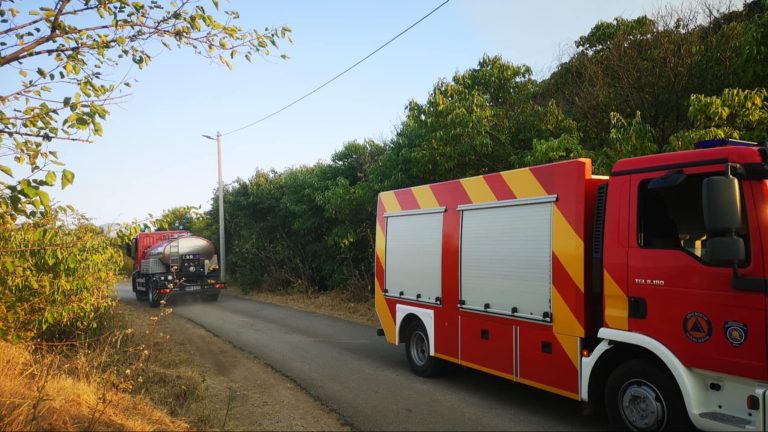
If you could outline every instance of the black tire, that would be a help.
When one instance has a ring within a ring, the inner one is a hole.
[[[609,419],[615,427],[638,431],[683,430],[695,430],[690,420],[680,391],[672,375],[657,363],[649,360],[632,360],[617,367],[607,379],[605,391],[605,408]]]
[[[415,374],[421,377],[430,377],[438,374],[440,367],[440,360],[429,354],[429,336],[423,324],[420,320],[414,320],[408,327],[406,333],[405,350],[407,359],[411,369]]]
[[[218,301],[220,294],[219,292],[217,292],[213,293],[203,294],[202,299],[205,301],[209,302],[213,302]]]
[[[148,295],[147,291],[141,291],[138,289],[137,276],[137,272],[133,272],[132,275],[132,289],[135,295],[137,301],[146,301],[148,296]]]
[[[149,284],[149,290],[148,288],[149,293],[148,298],[150,307],[156,308],[160,306],[161,300],[161,296],[159,292],[158,282],[156,279],[152,279]]]

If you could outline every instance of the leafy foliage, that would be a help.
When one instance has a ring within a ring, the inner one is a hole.
[[[198,207],[192,206],[182,206],[178,207],[174,207],[164,211],[159,217],[155,218],[150,214],[151,221],[150,225],[154,226],[155,230],[160,231],[186,230],[191,231],[199,230],[200,222],[203,216]]]
[[[115,82],[110,72],[127,63],[142,69],[152,61],[149,52],[161,43],[166,49],[183,48],[231,67],[231,60],[242,54],[249,62],[254,55],[268,55],[281,38],[289,38],[290,27],[268,28],[261,32],[243,29],[234,24],[238,17],[237,11],[224,11],[220,19],[193,0],[134,2],[123,0],[60,0],[48,6],[11,1],[0,2],[0,68],[17,72],[19,80],[15,85],[6,84],[8,92],[0,95],[0,162],[7,159],[30,172],[19,175],[8,162],[0,163],[0,170],[4,177],[0,181],[0,222],[14,222],[19,216],[32,217],[50,208],[50,200],[44,188],[59,183],[63,189],[74,181],[74,173],[61,167],[58,154],[50,145],[58,141],[87,141],[102,134],[102,123],[109,115],[108,106],[124,97],[121,88],[130,82]],[[212,0],[213,8],[218,10],[218,0]]]
[[[719,96],[707,96],[696,94],[691,96],[689,116],[694,129],[679,132],[670,138],[670,148],[676,150],[685,150],[693,148],[693,144],[702,140],[720,138],[727,138],[758,142],[768,142],[768,92],[763,88],[753,90],[727,89]]]
[[[564,116],[554,103],[539,105],[532,98],[539,84],[532,79],[530,67],[514,65],[497,56],[483,56],[477,67],[455,75],[451,81],[438,81],[424,105],[413,100],[409,103],[406,118],[392,142],[390,150],[385,157],[383,177],[390,175],[402,177],[400,182],[391,186],[399,187],[410,184],[431,182],[498,171],[521,164],[526,153],[532,149],[534,140],[554,139],[566,134],[575,134],[575,124]]]
[[[742,11],[717,11],[705,4],[679,9],[663,8],[651,16],[643,16],[633,19],[617,18],[611,22],[600,22],[587,34],[577,39],[572,54],[542,84],[539,100],[555,100],[567,116],[577,122],[579,132],[591,149],[608,145],[612,120],[609,114],[614,112],[625,118],[631,118],[639,111],[646,123],[655,130],[655,152],[664,150],[670,136],[688,127],[688,105],[691,94],[717,94],[728,88],[754,88],[764,86],[768,75],[768,65],[766,61],[768,1],[758,0],[747,3]]]
[[[14,229],[0,229],[0,339],[15,341],[38,339],[59,340],[86,336],[95,331],[100,323],[107,319],[113,305],[111,294],[121,261],[121,257],[115,241],[105,236],[100,229],[90,224],[81,216],[59,209],[45,217],[22,224]]]

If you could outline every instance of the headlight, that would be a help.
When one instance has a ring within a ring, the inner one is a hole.
[[[168,275],[167,278],[168,281],[171,281],[173,279],[173,275]]]
[[[190,266],[189,269],[190,272],[193,272],[197,269],[193,266]]]

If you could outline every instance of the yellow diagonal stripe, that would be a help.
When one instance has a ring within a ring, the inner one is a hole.
[[[621,289],[608,272],[604,270],[603,274],[604,280],[605,321],[610,328],[628,330],[628,299],[626,294]]]
[[[548,195],[529,169],[517,169],[519,170],[508,171],[501,173],[502,176],[510,188],[517,198],[528,198]]]
[[[378,222],[376,225],[376,232],[375,247],[377,256],[380,260],[383,268],[385,264],[385,238],[383,230]]]
[[[395,323],[383,294],[383,287],[380,286],[379,279],[375,277],[375,309],[387,341],[393,345],[395,342]],[[381,226],[377,221],[376,228],[376,242],[375,247],[377,256],[382,263],[382,273],[385,268],[385,236]]]
[[[421,209],[426,209],[439,207],[439,203],[435,197],[434,194],[429,186],[419,186],[411,189]]]
[[[400,205],[393,191],[386,192],[380,192],[380,197],[384,206],[384,212],[392,212],[401,211]]]
[[[555,333],[556,338],[567,354],[570,360],[576,369],[579,372],[579,338],[574,336],[566,335]]]
[[[483,177],[480,176],[459,180],[473,203],[479,203],[496,201],[497,199]]]
[[[553,229],[554,233],[553,244],[553,250],[562,263],[568,273],[579,288],[583,293],[584,287],[584,246],[582,240],[557,207],[555,205],[553,219]],[[501,173],[503,178],[517,198],[527,198],[543,196],[548,194],[529,169],[520,169]]]
[[[584,329],[557,290],[554,285],[552,288],[552,307],[554,332],[557,333],[565,334],[582,337],[584,336]]]
[[[395,344],[395,323],[389,308],[387,304],[378,280],[375,281],[375,309],[387,341],[391,344]]]
[[[557,207],[555,205],[553,221],[553,231],[554,235],[553,244],[553,250],[574,282],[583,293],[584,291],[584,245],[582,240],[568,222]]]

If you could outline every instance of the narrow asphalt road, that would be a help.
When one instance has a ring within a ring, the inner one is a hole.
[[[265,362],[303,387],[306,391],[343,417],[353,428],[361,430],[585,430],[606,429],[604,416],[581,416],[579,403],[499,378],[459,367],[440,378],[424,379],[411,374],[402,347],[391,346],[370,327],[318,314],[241,298],[222,296],[218,302],[212,303],[183,299],[171,299],[174,314],[188,319]],[[124,301],[136,301],[128,283],[120,283],[117,291]]]

